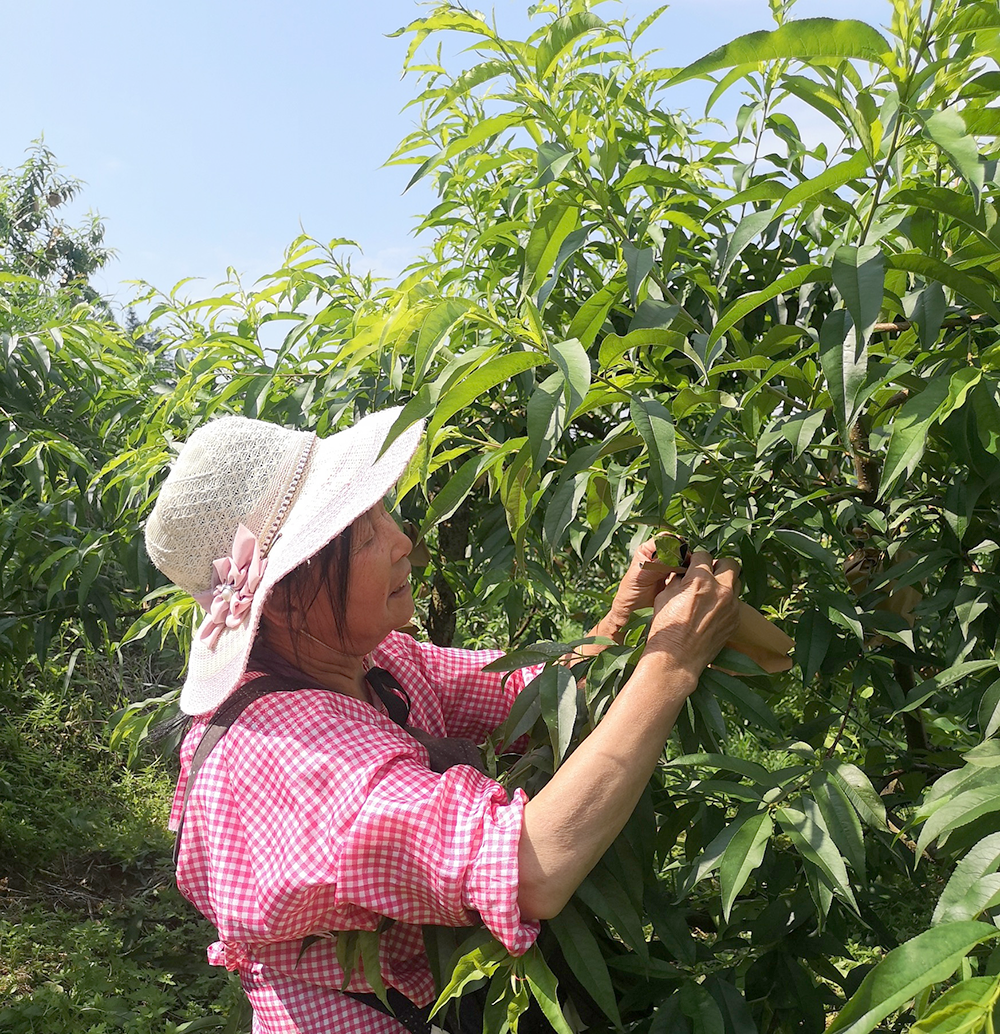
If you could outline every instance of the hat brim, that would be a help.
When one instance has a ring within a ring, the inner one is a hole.
[[[225,628],[211,647],[196,632],[192,643],[187,674],[180,696],[181,710],[195,716],[213,712],[235,690],[245,672],[264,604],[274,586],[286,575],[313,556],[355,520],[378,503],[397,482],[417,448],[423,429],[422,421],[402,432],[380,456],[379,452],[401,410],[397,407],[371,414],[349,428],[327,438],[317,440],[295,499],[270,547],[265,571],[244,622],[235,628]]]

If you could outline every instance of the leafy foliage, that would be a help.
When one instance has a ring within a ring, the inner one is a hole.
[[[174,441],[213,413],[231,410],[328,432],[372,409],[403,402],[396,433],[426,417],[426,440],[398,488],[399,506],[428,547],[420,619],[439,642],[574,640],[637,542],[661,527],[742,562],[746,598],[796,636],[795,669],[770,678],[737,653],[722,656],[680,717],[676,738],[625,831],[526,959],[512,960],[479,932],[428,930],[427,942],[444,997],[489,982],[492,1030],[512,1029],[532,997],[557,1029],[718,1032],[869,1031],[891,1022],[929,1031],[988,1029],[997,996],[994,917],[1000,896],[997,797],[1000,387],[997,214],[995,4],[893,0],[886,34],[859,22],[790,18],[791,3],[771,4],[778,26],[735,41],[680,70],[651,67],[637,50],[644,26],[602,18],[583,0],[537,7],[538,29],[513,41],[458,3],[441,3],[406,28],[420,123],[392,158],[434,184],[439,200],[422,222],[429,250],[394,287],[354,274],[340,247],[297,239],[280,270],[249,290],[236,280],[202,301],[149,292],[159,342],[150,352],[86,311],[58,312],[7,351],[39,387],[13,405],[1,490],[55,522],[68,501],[94,500],[56,560],[40,556],[5,504],[5,587],[11,562],[33,618],[58,602],[53,631],[97,593],[134,619],[110,634],[122,646],[188,634],[194,610],[141,568],[137,531]],[[645,628],[638,619],[624,643],[566,673],[561,642],[510,655],[508,665],[551,660],[487,750],[497,778],[535,793],[613,699],[640,652]],[[733,128],[671,111],[672,83],[715,74],[707,108],[735,88],[744,96]],[[474,64],[454,75],[425,54],[444,32],[471,43]],[[127,712],[118,733],[141,737],[152,711]],[[797,124],[802,111],[823,122],[819,142]],[[22,656],[31,642],[5,631]],[[503,750],[526,735],[523,755]]]

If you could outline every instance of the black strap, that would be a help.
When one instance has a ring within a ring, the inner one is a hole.
[[[372,667],[366,673],[366,681],[382,702],[390,719],[396,724],[405,728],[408,720],[412,704],[411,700],[406,690],[387,670],[377,667]]]
[[[178,860],[186,808],[196,777],[207,758],[242,712],[254,701],[272,692],[293,690],[300,688],[297,684],[277,676],[259,676],[244,685],[225,701],[212,717],[197,746],[189,768],[174,847],[173,860],[175,868]]]

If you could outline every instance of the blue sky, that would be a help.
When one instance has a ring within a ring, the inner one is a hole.
[[[412,233],[415,215],[428,207],[430,195],[422,185],[403,195],[410,168],[381,166],[412,126],[416,112],[402,110],[415,91],[415,80],[399,78],[407,40],[384,35],[426,12],[412,0],[271,0],[173,0],[168,4],[137,0],[0,0],[5,32],[5,104],[0,123],[0,166],[17,166],[31,140],[42,135],[68,173],[86,181],[80,207],[100,212],[118,257],[96,280],[97,287],[123,305],[133,292],[122,280],[145,279],[165,290],[187,275],[205,279],[187,290],[195,296],[223,279],[229,265],[251,279],[278,265],[285,247],[301,229],[320,239],[347,237],[358,241],[365,255],[355,263],[391,276],[420,248]],[[766,0],[676,0],[645,37],[646,47],[659,49],[655,64],[681,66],[744,32],[772,26]],[[882,26],[891,14],[888,0],[799,0],[792,16],[856,17]],[[502,32],[524,33],[529,25],[526,0],[499,0],[491,7],[479,5],[495,16]],[[660,5],[652,0],[627,0],[598,8],[605,17],[644,17]],[[668,104],[701,113],[706,87],[698,83],[678,87]]]

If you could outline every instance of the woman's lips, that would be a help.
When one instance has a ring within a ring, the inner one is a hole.
[[[404,579],[400,585],[390,593],[390,597],[395,597],[404,593],[410,590],[410,584],[409,580],[410,576],[410,570],[408,570]]]

